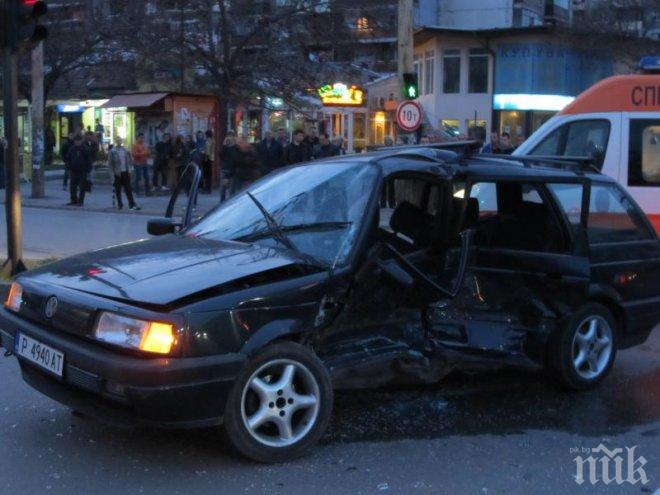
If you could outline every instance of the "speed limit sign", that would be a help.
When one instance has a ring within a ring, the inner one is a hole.
[[[412,132],[418,129],[422,122],[423,113],[420,105],[413,101],[402,101],[397,108],[397,123],[401,130],[408,132]]]

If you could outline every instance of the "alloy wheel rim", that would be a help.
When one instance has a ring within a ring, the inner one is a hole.
[[[572,361],[575,371],[583,378],[588,379],[592,379],[596,378],[602,374],[608,365],[612,352],[613,344],[612,331],[607,321],[602,316],[590,316],[581,322],[578,326],[573,339],[572,352]]]
[[[320,390],[316,380],[308,368],[296,361],[285,359],[278,359],[266,363],[256,370],[249,378],[243,390],[241,400],[241,413],[243,424],[252,437],[261,444],[272,447],[285,447],[295,444],[307,435],[314,425],[318,415],[320,399]]]

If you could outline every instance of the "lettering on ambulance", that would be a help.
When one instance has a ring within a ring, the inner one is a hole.
[[[660,106],[660,86],[634,86],[631,92],[631,101],[634,106]]]

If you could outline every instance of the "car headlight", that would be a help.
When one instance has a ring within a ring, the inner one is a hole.
[[[102,312],[97,321],[94,331],[95,338],[101,341],[120,346],[154,353],[165,354],[169,353],[176,341],[174,325],[161,322],[140,320],[110,312]]]
[[[23,291],[21,285],[16,282],[12,282],[7,298],[5,302],[5,307],[13,311],[18,312],[20,308],[23,301]]]

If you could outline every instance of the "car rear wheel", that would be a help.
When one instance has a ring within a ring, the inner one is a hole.
[[[552,349],[552,364],[559,379],[567,387],[576,390],[582,390],[594,387],[604,379],[611,369],[616,355],[616,321],[609,310],[601,304],[591,303],[582,307],[572,315],[564,325]]]
[[[332,389],[329,375],[323,364],[310,349],[298,344],[286,342],[269,346],[249,361],[239,375],[232,389],[225,409],[225,428],[230,441],[239,452],[247,457],[260,462],[282,462],[302,455],[319,440],[326,428],[332,411]]]

